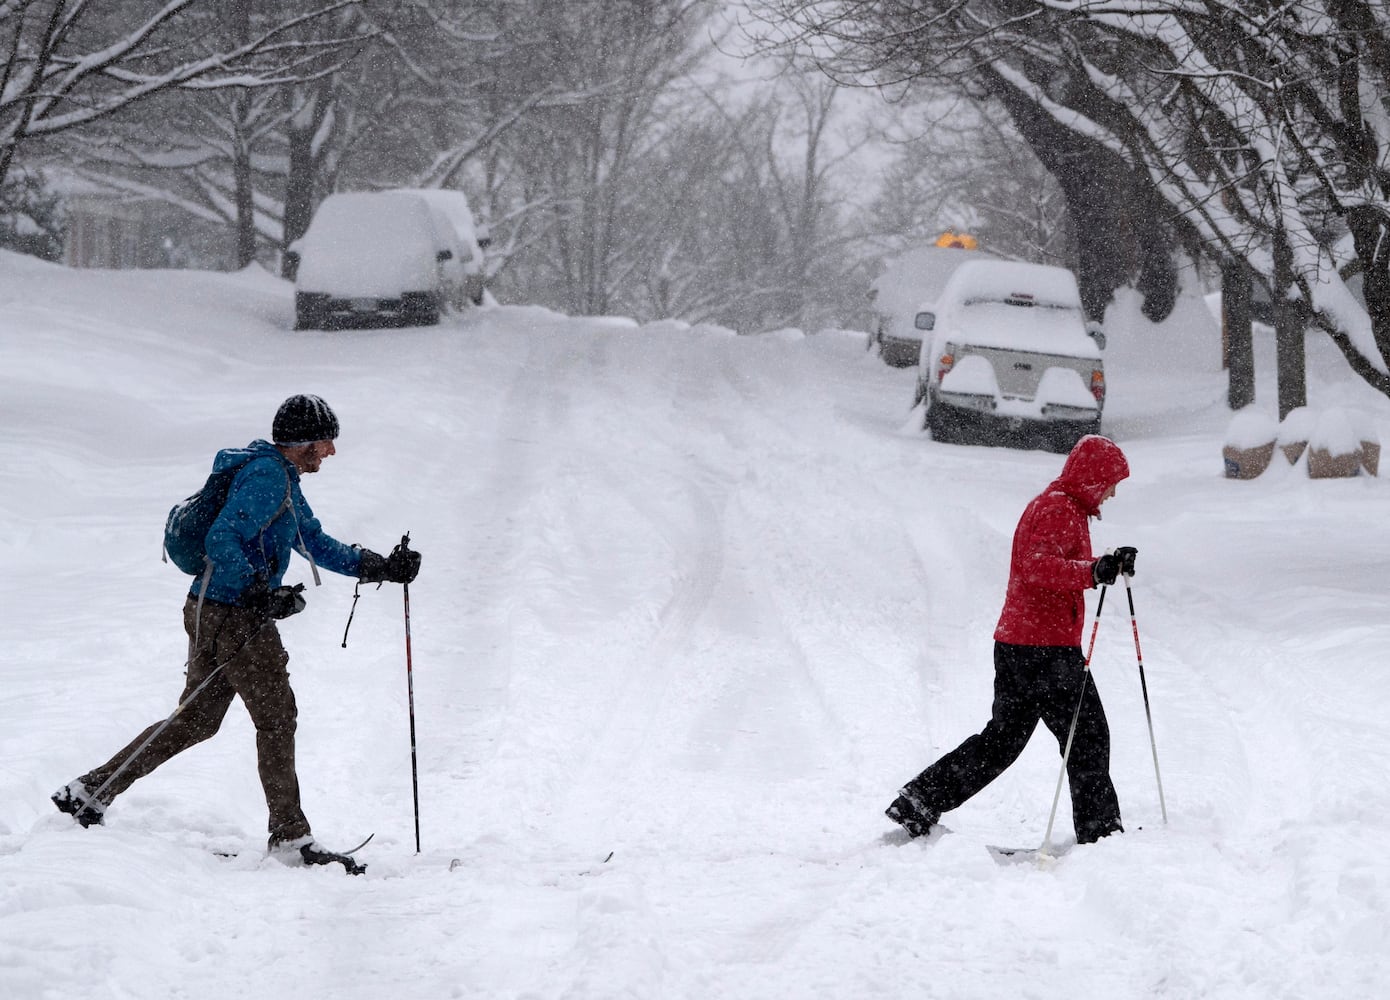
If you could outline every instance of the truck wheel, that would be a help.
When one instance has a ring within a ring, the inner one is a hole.
[[[329,296],[321,294],[297,292],[295,296],[295,330],[327,329]]]
[[[401,326],[433,326],[439,323],[442,310],[441,298],[433,293],[405,292],[402,297]]]
[[[929,430],[933,441],[944,443],[956,443],[955,436],[948,420],[944,419],[941,406],[929,405],[927,411],[924,423],[924,427]]]

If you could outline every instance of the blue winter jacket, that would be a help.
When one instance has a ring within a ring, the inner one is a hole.
[[[308,553],[319,567],[350,576],[358,575],[362,550],[338,541],[325,533],[301,492],[299,472],[270,441],[256,440],[243,449],[222,449],[216,456],[212,471],[226,469],[254,456],[235,474],[226,503],[206,535],[205,548],[213,567],[205,598],[228,604],[237,604],[257,575],[264,575],[271,590],[282,584],[292,547]],[[196,597],[201,587],[201,577],[195,579],[189,592]],[[289,492],[291,506],[278,514]]]

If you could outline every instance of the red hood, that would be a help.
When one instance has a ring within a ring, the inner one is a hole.
[[[1122,450],[1110,439],[1097,435],[1088,435],[1081,438],[1071,451],[1058,478],[1053,482],[1053,487],[1076,499],[1091,516],[1098,513],[1101,499],[1114,486],[1129,476],[1129,468]]]

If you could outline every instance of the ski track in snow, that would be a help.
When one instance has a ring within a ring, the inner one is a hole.
[[[1108,711],[1126,835],[1070,853],[1052,868],[995,864],[982,845],[1040,841],[1059,765],[1055,740],[1040,730],[1016,765],[925,843],[893,839],[881,811],[903,781],[985,723],[991,702],[991,646],[1017,513],[1060,467],[1060,456],[934,445],[906,410],[914,373],[885,368],[852,335],[737,337],[716,330],[565,317],[529,306],[479,310],[430,330],[290,334],[288,287],[264,274],[66,272],[0,253],[0,546],[8,570],[0,608],[0,996],[46,997],[651,998],[1108,996],[1270,998],[1377,996],[1387,974],[1389,880],[1380,844],[1387,821],[1383,579],[1390,543],[1374,530],[1386,503],[1381,480],[1311,484],[1294,468],[1241,484],[1219,478],[1224,383],[1192,312],[1174,317],[1164,358],[1141,357],[1153,335],[1112,323],[1107,427],[1127,448],[1134,474],[1092,529],[1097,549],[1133,543],[1141,552],[1134,592],[1170,823],[1162,824],[1124,588],[1108,592],[1092,667]],[[182,577],[157,560],[158,528],[171,503],[199,486],[215,449],[263,436],[278,400],[300,390],[324,394],[344,422],[337,455],[305,490],[330,533],[386,552],[407,529],[426,560],[411,596],[423,853],[414,855],[401,601],[396,587],[363,589],[346,649],[341,648],[353,584],[330,574],[284,631],[300,708],[299,756],[306,810],[330,846],[375,832],[363,878],[283,866],[262,856],[264,814],[249,722],[238,703],[218,735],[134,786],[100,829],[82,830],[50,808],[46,795],[168,712],[180,687]],[[1310,392],[1321,405],[1354,402],[1390,431],[1386,401],[1348,383],[1332,348],[1310,339]],[[1065,792],[1057,829],[1070,835]]]

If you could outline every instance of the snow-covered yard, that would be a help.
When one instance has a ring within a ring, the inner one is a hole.
[[[1093,664],[1114,735],[1113,770],[1129,832],[1040,867],[995,864],[984,844],[1040,842],[1058,769],[1055,743],[1043,732],[1001,780],[947,819],[939,840],[893,845],[883,810],[901,782],[986,721],[991,696],[991,642],[1017,513],[1061,467],[1060,455],[936,445],[907,416],[915,372],[887,368],[852,334],[751,336],[500,306],[429,329],[291,334],[291,289],[265,274],[71,272],[0,253],[0,995],[6,997],[397,998],[1372,997],[1390,974],[1390,871],[1382,844],[1390,821],[1390,628],[1385,625],[1388,485],[1373,477],[1314,482],[1286,463],[1247,483],[1222,478],[1221,444],[1228,424],[1214,323],[1195,297],[1157,331],[1125,300],[1108,319],[1106,430],[1125,447],[1133,472],[1092,530],[1096,545],[1140,548],[1134,593],[1170,821],[1162,824],[1127,607],[1107,600]],[[304,489],[330,533],[386,552],[407,530],[425,562],[410,595],[423,852],[415,855],[401,588],[365,591],[343,649],[353,582],[328,575],[304,614],[282,624],[300,707],[300,782],[318,838],[344,847],[375,831],[363,878],[267,861],[252,727],[238,704],[219,735],[132,787],[98,828],[83,830],[52,809],[47,795],[168,713],[181,686],[183,576],[158,558],[166,511],[201,483],[215,450],[267,435],[276,405],[296,391],[323,394],[343,421],[337,452]],[[1322,341],[1310,340],[1310,405],[1346,408],[1390,437],[1390,404],[1353,380]]]

